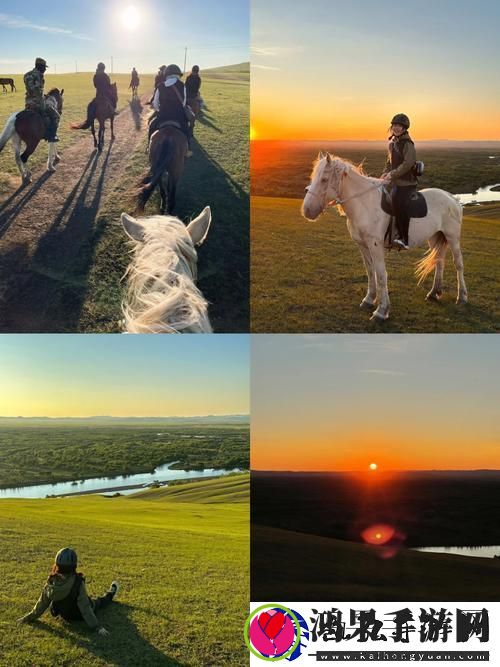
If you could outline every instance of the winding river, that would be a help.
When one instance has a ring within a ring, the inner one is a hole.
[[[500,556],[500,546],[479,546],[477,547],[431,547],[417,548],[418,551],[427,552],[451,554],[465,556],[492,558],[495,556]]]
[[[500,183],[498,183],[478,189],[476,193],[457,194],[456,196],[462,204],[479,204],[487,202],[500,201]]]

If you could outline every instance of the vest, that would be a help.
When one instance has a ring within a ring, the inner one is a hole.
[[[180,81],[178,81],[172,86],[167,87],[163,84],[159,86],[159,100],[160,106],[159,117],[161,121],[175,121],[180,124],[181,127],[185,126],[187,122],[184,108],[173,89],[175,86],[182,100],[184,99],[184,84]]]
[[[60,616],[68,621],[77,620],[82,620],[82,616],[77,603],[78,597],[84,578],[81,574],[76,574],[74,583],[68,596],[61,600],[52,602],[50,609],[52,616],[56,617]]]

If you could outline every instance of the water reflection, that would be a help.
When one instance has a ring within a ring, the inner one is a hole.
[[[500,546],[477,546],[475,547],[429,547],[417,548],[416,550],[425,552],[442,553],[466,556],[470,556],[488,558],[492,558],[495,556],[500,556]]]

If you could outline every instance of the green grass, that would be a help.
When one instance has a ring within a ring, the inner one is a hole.
[[[236,474],[214,480],[207,480],[169,485],[161,488],[140,492],[134,496],[145,500],[158,501],[165,499],[173,502],[200,503],[213,504],[211,503],[244,502],[249,503],[250,499],[248,479],[248,474]]]
[[[0,431],[0,488],[105,476],[113,476],[153,471],[157,466],[174,461],[179,461],[173,468],[195,470],[211,467],[218,469],[249,468],[249,427],[175,427],[167,426],[103,427],[55,425],[41,427],[27,425],[14,427],[2,427]]]
[[[195,130],[195,155],[187,161],[178,191],[177,216],[186,221],[195,216],[209,203],[212,210],[212,224],[206,242],[199,248],[199,272],[198,285],[210,304],[209,313],[215,332],[243,332],[249,329],[249,157],[248,148],[249,126],[249,87],[246,75],[235,73],[236,80],[218,79],[203,75],[202,94],[208,107],[205,119],[197,123]],[[140,177],[147,168],[145,137],[130,159],[124,177],[104,204],[96,221],[95,239],[92,245],[93,257],[79,329],[88,332],[115,332],[120,330],[121,311],[120,307],[124,286],[120,281],[130,260],[128,243],[118,222],[121,211],[133,211],[135,204],[132,193]],[[158,191],[146,208],[146,215],[158,214],[159,209],[159,196]]]
[[[417,286],[414,274],[415,263],[423,256],[424,248],[405,253],[389,252],[386,257],[391,304],[391,317],[384,325],[369,322],[369,314],[359,309],[359,304],[365,295],[367,281],[361,255],[348,233],[345,222],[332,208],[317,223],[307,222],[300,215],[301,200],[288,198],[252,197],[252,331],[269,333],[288,332],[402,332],[409,333],[496,332],[500,327],[500,306],[497,296],[497,284],[500,277],[498,259],[500,232],[500,205],[466,208],[463,226],[462,245],[470,304],[456,306],[456,275],[451,256],[448,251],[445,273],[445,293],[441,303],[426,303],[425,297],[432,281],[429,277],[424,285]]]
[[[247,651],[242,639],[242,630],[249,606],[248,583],[249,523],[248,502],[234,502],[228,495],[228,503],[206,503],[200,495],[199,502],[171,502],[167,496],[159,502],[146,502],[147,498],[107,498],[92,496],[59,500],[3,500],[0,504],[0,565],[6,575],[0,593],[0,650],[2,664],[14,667],[59,665],[141,667],[234,666],[248,663]],[[16,626],[16,619],[28,612],[37,599],[57,549],[70,544],[79,554],[79,570],[85,573],[90,596],[102,595],[114,577],[120,581],[122,588],[116,602],[98,616],[111,635],[103,639],[88,630],[83,622],[68,624],[47,614],[32,625]]]
[[[392,557],[380,558],[381,548],[284,530],[252,525],[252,573],[251,600],[284,600],[395,601],[469,601],[473,600],[496,601],[500,594],[498,579],[499,563],[494,559],[419,552],[406,549],[394,550]],[[315,567],[306,567],[306,563],[313,563]]]

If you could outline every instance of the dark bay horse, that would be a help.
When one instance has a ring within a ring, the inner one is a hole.
[[[118,98],[116,82],[110,85],[109,95],[97,95],[95,99],[88,105],[87,112],[87,119],[82,123],[78,124],[72,123],[71,129],[91,129],[94,141],[94,146],[99,152],[103,150],[104,143],[105,123],[108,118],[110,120],[111,134],[111,139],[113,142],[115,138],[114,131],[114,119]],[[96,139],[95,126],[96,119],[99,123],[98,140]]]
[[[185,134],[174,126],[167,125],[154,132],[150,140],[149,151],[150,170],[140,184],[136,213],[143,213],[146,204],[159,183],[161,198],[160,213],[172,214],[174,210],[176,201],[176,189],[184,168],[184,162],[187,149],[187,140]]]
[[[31,174],[25,165],[28,159],[36,149],[39,143],[46,135],[46,127],[45,120],[42,114],[33,110],[24,110],[11,115],[0,137],[0,151],[3,149],[8,140],[12,138],[16,162],[24,183],[31,183]],[[54,87],[45,97],[45,105],[53,107],[61,116],[63,108],[63,99],[64,89],[60,90]],[[49,143],[49,150],[47,168],[50,172],[55,171],[54,165],[59,161],[56,143]],[[21,147],[22,142],[27,146],[21,155]]]
[[[129,87],[132,91],[132,97],[134,98],[138,97],[138,89],[140,84],[140,80],[137,76],[137,78],[132,77]]]
[[[6,86],[10,86],[11,88],[11,92],[17,91],[14,81],[12,78],[0,78],[0,84],[3,88],[3,92],[7,93],[7,89]]]

